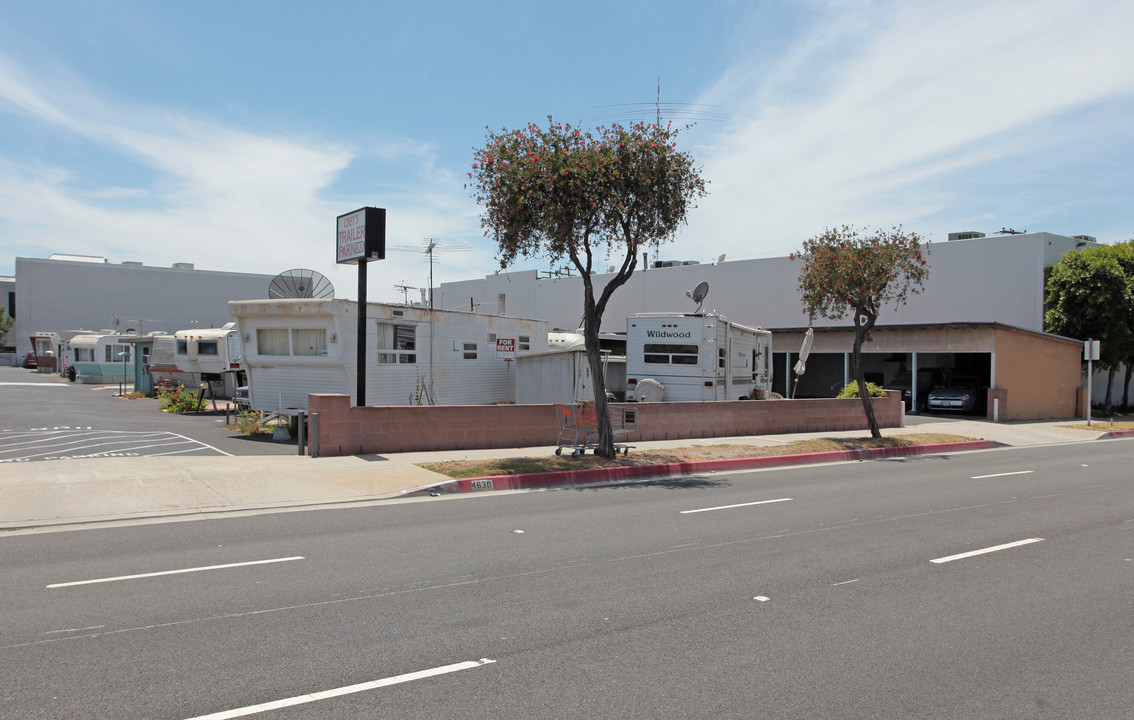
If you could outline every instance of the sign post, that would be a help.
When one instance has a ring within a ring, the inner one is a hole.
[[[1086,413],[1088,426],[1092,425],[1092,387],[1093,371],[1092,362],[1100,359],[1100,341],[1088,339],[1084,343],[1084,359],[1088,362],[1087,385]]]
[[[497,338],[496,345],[496,355],[497,359],[502,359],[507,363],[506,402],[510,404],[510,387],[511,383],[510,376],[510,372],[511,362],[516,358],[516,342],[515,338]]]
[[[365,207],[337,217],[336,244],[336,263],[341,264],[358,264],[358,299],[356,373],[356,406],[365,406],[366,372],[367,263],[371,260],[385,258],[386,209]]]

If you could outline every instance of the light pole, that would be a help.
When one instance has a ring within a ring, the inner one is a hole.
[[[122,380],[120,384],[120,390],[119,397],[123,397],[124,393],[124,385],[126,381],[126,358],[130,355],[129,351],[123,351],[118,354],[122,360],[123,371],[122,372]]]

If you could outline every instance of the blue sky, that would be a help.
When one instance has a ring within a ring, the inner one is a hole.
[[[663,258],[705,260],[784,256],[829,225],[904,226],[938,243],[951,231],[1013,229],[1092,235],[1108,243],[1134,237],[1134,41],[1134,4],[1124,0],[752,2],[396,3],[362,2],[54,2],[0,2],[0,273],[12,274],[15,259],[69,252],[162,266],[188,261],[203,269],[272,273],[304,266],[330,276],[340,296],[356,296],[356,270],[334,264],[334,216],[367,205],[388,208],[388,243],[419,246],[426,237],[474,251],[443,253],[434,268],[434,282],[477,277],[497,270],[494,247],[480,235],[479,210],[464,185],[475,147],[483,143],[486,129],[515,128],[547,117],[592,127],[635,104],[654,103],[660,77],[662,103],[695,103],[713,115],[680,136],[710,181],[709,192]],[[370,267],[368,296],[373,300],[401,299],[394,285],[426,286],[429,266],[418,254],[393,252]],[[545,260],[516,267],[548,269]]]

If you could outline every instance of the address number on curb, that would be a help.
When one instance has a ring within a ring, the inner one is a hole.
[[[492,478],[487,479],[479,479],[471,481],[471,486],[473,490],[494,490],[494,484]]]

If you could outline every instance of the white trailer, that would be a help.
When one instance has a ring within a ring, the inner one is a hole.
[[[242,361],[242,349],[236,323],[231,321],[220,328],[200,328],[177,331],[173,337],[174,346],[173,363],[179,375],[189,379],[189,384],[209,383],[214,394],[218,396],[232,397],[236,388],[244,384],[244,373]]]
[[[367,303],[365,394],[367,405],[452,405],[515,402],[516,364],[497,357],[497,340],[513,339],[516,357],[548,350],[547,321],[400,305]],[[356,399],[358,302],[339,299],[230,300],[229,311],[236,320],[249,387],[249,404],[253,410],[291,414],[306,409],[308,393],[339,393]]]
[[[771,364],[772,338],[770,331],[731,322],[721,314],[645,313],[627,319],[627,383],[626,400],[631,401],[712,401],[767,397],[771,390],[772,368]]]

